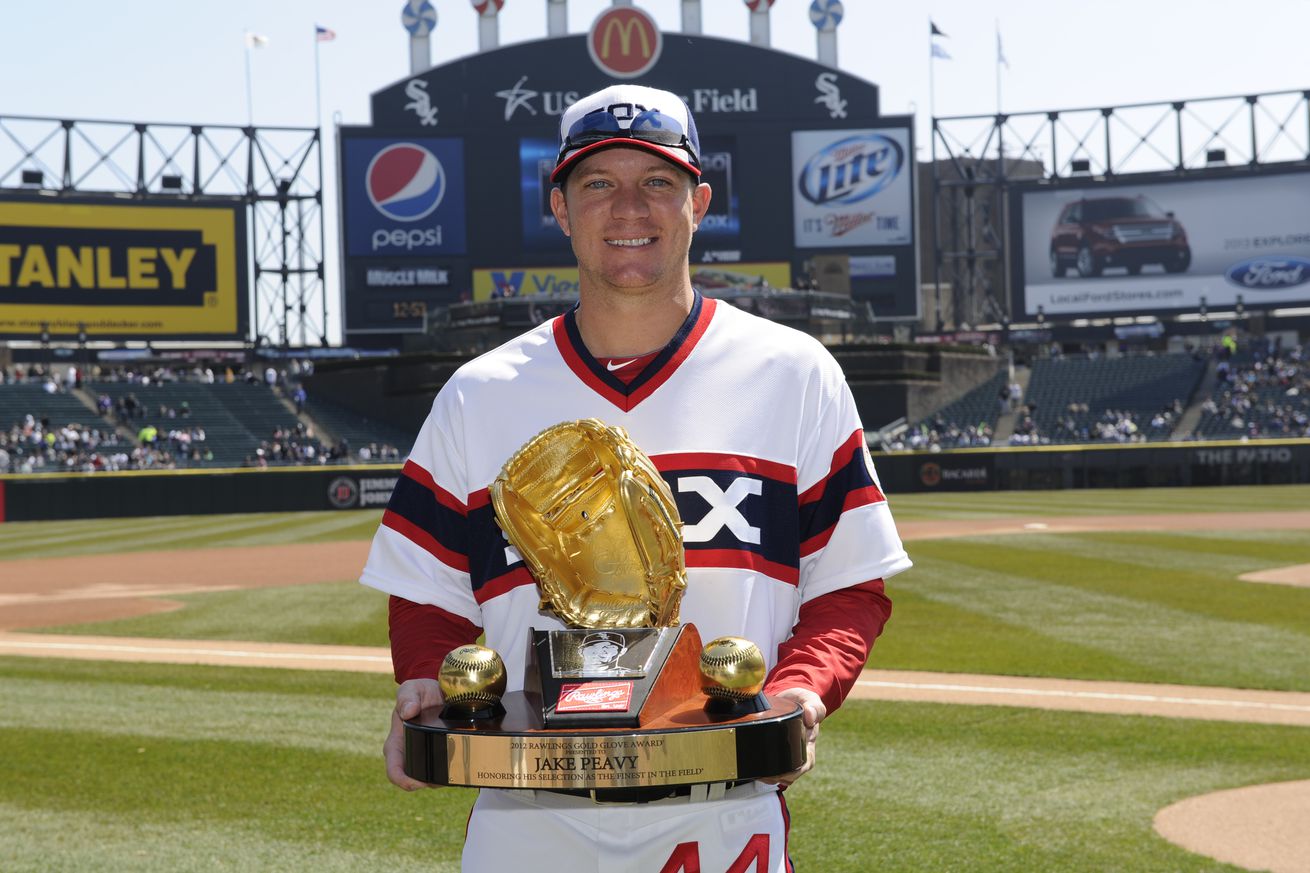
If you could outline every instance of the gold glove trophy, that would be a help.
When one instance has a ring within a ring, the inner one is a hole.
[[[587,795],[598,801],[643,801],[692,792],[687,786],[774,777],[802,766],[807,750],[800,706],[788,700],[770,701],[762,692],[766,663],[757,645],[738,637],[722,637],[703,647],[695,625],[679,623],[679,606],[686,582],[681,526],[670,488],[622,429],[589,419],[559,424],[534,437],[509,459],[490,490],[497,521],[532,573],[541,597],[540,610],[555,614],[569,630],[530,630],[522,691],[506,693],[506,667],[494,650],[470,644],[449,653],[438,675],[445,703],[405,723],[405,770],[411,777],[434,784],[551,790]]]

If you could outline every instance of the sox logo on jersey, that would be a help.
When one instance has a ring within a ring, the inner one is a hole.
[[[677,489],[678,493],[693,492],[709,503],[710,509],[698,524],[684,525],[683,532],[684,542],[697,543],[710,541],[725,526],[740,542],[760,544],[760,527],[751,525],[738,507],[748,496],[762,494],[762,484],[759,480],[743,476],[734,479],[726,490],[720,488],[715,481],[705,476],[677,477]]]
[[[703,499],[708,508],[698,522],[691,524],[684,521],[682,532],[684,544],[696,544],[710,542],[725,528],[742,543],[760,544],[761,540],[761,528],[751,523],[739,508],[748,497],[762,495],[764,485],[759,479],[743,476],[735,478],[725,490],[707,476],[677,476],[671,484],[676,485],[676,493],[692,493]],[[514,546],[506,545],[503,552],[507,568],[522,564],[522,557]]]

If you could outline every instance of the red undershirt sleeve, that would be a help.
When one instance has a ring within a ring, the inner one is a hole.
[[[397,683],[416,678],[437,678],[442,661],[451,650],[465,644],[476,642],[481,630],[470,621],[433,605],[417,603],[391,595],[389,603],[389,625],[394,674]]]
[[[772,693],[795,687],[807,688],[819,694],[830,716],[840,706],[863,670],[874,642],[891,614],[892,603],[885,593],[883,581],[878,579],[822,595],[801,606],[792,636],[778,647],[778,662],[766,680],[765,692]]]

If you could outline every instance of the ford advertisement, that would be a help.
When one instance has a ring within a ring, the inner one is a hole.
[[[1255,177],[1184,180],[1139,185],[1101,184],[1020,193],[1022,245],[1016,287],[1021,287],[1023,313],[1074,316],[1175,310],[1232,309],[1240,296],[1246,309],[1294,306],[1310,301],[1310,178],[1305,174],[1273,174]]]
[[[435,138],[389,139],[364,137],[342,139],[344,236],[348,255],[387,258],[462,254],[466,251],[463,144],[459,139]]]
[[[914,169],[908,131],[901,128],[812,131],[792,132],[792,191],[795,246],[803,248],[844,248],[912,244],[914,237],[912,178]]]

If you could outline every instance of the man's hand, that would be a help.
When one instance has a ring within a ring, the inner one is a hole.
[[[428,678],[406,680],[398,687],[396,702],[391,718],[391,728],[383,748],[388,779],[395,785],[407,791],[438,786],[416,780],[406,775],[403,770],[404,752],[404,737],[402,720],[415,718],[423,709],[442,704],[443,700],[437,680]]]
[[[807,772],[813,768],[815,762],[816,744],[820,729],[821,722],[826,718],[827,710],[819,695],[808,689],[796,687],[783,690],[770,695],[776,699],[790,699],[801,705],[803,712],[803,722],[806,729],[806,761],[800,768],[773,778],[758,780],[771,784],[777,784],[785,787],[790,785]]]

